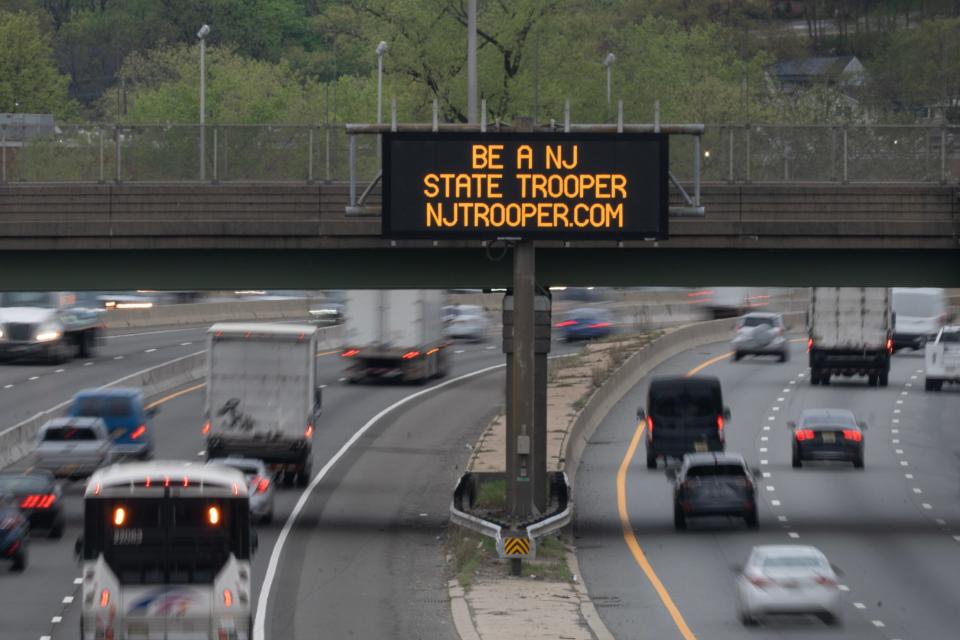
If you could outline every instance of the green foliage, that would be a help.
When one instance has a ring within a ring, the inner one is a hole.
[[[49,35],[42,31],[38,18],[32,14],[0,12],[0,102],[0,111],[11,112],[51,113],[61,117],[68,115],[74,109],[67,95],[68,78],[58,73],[52,59],[52,51]]]

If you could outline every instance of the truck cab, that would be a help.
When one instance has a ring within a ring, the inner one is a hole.
[[[56,363],[75,357],[88,358],[93,356],[102,331],[102,325],[99,312],[80,305],[75,292],[2,292],[0,296],[0,358],[38,357]]]
[[[936,335],[934,339],[925,345],[925,391],[939,391],[945,382],[960,383],[960,325],[949,325],[943,327]]]

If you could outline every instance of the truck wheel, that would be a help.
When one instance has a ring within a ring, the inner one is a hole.
[[[21,572],[25,570],[27,563],[27,553],[25,548],[22,545],[17,554],[14,558],[11,569],[15,572]]]
[[[789,359],[789,351],[785,349],[780,353],[779,357],[779,361],[782,362],[787,362]]]
[[[749,529],[757,529],[759,524],[757,510],[754,505],[754,508],[744,516],[745,521],[746,525]]]
[[[82,334],[79,340],[78,350],[80,358],[91,358],[95,356],[97,337],[95,329]]]
[[[943,381],[942,380],[927,378],[925,381],[925,391],[941,391]]]
[[[743,358],[743,354],[739,351],[735,351],[732,358],[734,362],[738,361]]]
[[[288,488],[293,486],[295,481],[295,472],[291,471],[283,471],[281,475],[281,481],[284,487]]]
[[[821,385],[825,386],[829,386],[830,382],[830,377],[831,377],[829,372],[825,373],[823,373],[820,379],[820,381]]]
[[[868,385],[871,387],[876,387],[878,383],[878,376],[874,374],[872,374],[868,376]]]
[[[686,520],[684,515],[678,504],[674,504],[674,522],[675,530],[681,531],[686,529]]]
[[[306,464],[297,472],[296,483],[297,487],[304,488],[309,485],[312,473],[312,465]]]
[[[886,372],[879,374],[879,383],[880,387],[887,387],[888,385],[888,374],[889,373]]]
[[[810,378],[811,385],[815,386],[820,384],[820,377],[818,372],[816,371],[811,371]]]

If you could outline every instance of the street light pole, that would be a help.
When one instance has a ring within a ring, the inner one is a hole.
[[[386,41],[380,41],[376,49],[378,66],[377,81],[377,124],[382,124],[382,83],[383,57],[388,47]],[[377,140],[377,155],[379,159],[382,154],[382,136],[378,133]]]
[[[469,125],[477,123],[477,100],[478,96],[477,87],[477,0],[468,0],[468,15],[467,28],[468,32],[467,71],[468,90],[467,101],[467,117]]]
[[[610,118],[611,102],[612,75],[611,75],[613,63],[616,61],[616,57],[612,52],[608,53],[603,62],[606,69],[606,79],[607,83],[606,90],[606,119],[608,122]]]
[[[200,105],[199,110],[200,131],[199,150],[199,173],[201,181],[205,179],[205,39],[210,32],[210,26],[204,23],[196,35],[200,41],[200,92],[199,101]]]

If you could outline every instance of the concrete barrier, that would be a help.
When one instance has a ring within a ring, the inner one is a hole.
[[[562,468],[568,474],[571,484],[575,486],[575,478],[583,451],[596,429],[612,408],[619,401],[658,365],[681,352],[710,343],[728,341],[732,335],[736,319],[730,318],[687,325],[670,331],[631,356],[606,382],[593,393],[575,419],[567,437]],[[805,314],[798,312],[783,315],[785,322],[789,327],[800,328],[803,323]]]
[[[309,320],[309,310],[323,302],[311,299],[290,299],[288,300],[253,300],[171,305],[161,305],[146,309],[117,309],[106,312],[104,318],[108,328],[124,328],[214,323],[224,321]]]
[[[103,385],[98,388],[123,387],[137,387],[141,388],[147,401],[155,399],[172,390],[203,379],[205,375],[206,365],[206,351],[200,351],[162,364],[136,372]],[[29,455],[35,447],[35,439],[40,427],[49,420],[63,415],[70,403],[70,399],[56,405],[14,425],[0,431],[0,469]],[[318,347],[322,350],[339,347],[341,325],[319,329]]]

